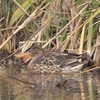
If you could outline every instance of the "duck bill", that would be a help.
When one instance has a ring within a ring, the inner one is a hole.
[[[30,58],[29,52],[25,52],[25,53],[16,54],[15,57],[19,59],[19,58],[26,59]]]

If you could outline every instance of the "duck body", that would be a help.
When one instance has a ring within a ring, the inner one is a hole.
[[[29,54],[31,57],[31,61],[29,63],[27,69],[28,67],[28,70],[34,73],[63,73],[72,74],[72,73],[74,74],[80,71],[81,69],[84,65],[85,63],[86,65],[86,61],[81,62],[77,61],[81,58],[82,58],[83,55],[76,54],[70,53],[52,52],[44,51],[42,48],[38,47],[32,47],[34,48],[30,49]]]

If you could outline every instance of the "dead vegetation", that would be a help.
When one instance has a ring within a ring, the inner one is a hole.
[[[29,0],[24,1],[24,0],[18,2],[14,0],[12,1],[1,2],[0,7],[0,11],[2,12],[0,15],[0,49],[6,50],[10,53],[14,53],[18,48],[20,52],[24,52],[28,49],[33,45],[38,45],[43,47],[43,48],[56,50],[60,49],[62,53],[65,49],[67,49],[72,52],[82,53],[87,52],[93,59],[97,63],[100,58],[100,6],[99,8],[100,2],[96,0],[88,0],[90,1],[85,0],[81,0],[81,2],[73,0],[48,0],[50,1],[44,0],[40,0],[42,1],[37,0],[33,0],[27,1]],[[7,8],[4,7],[5,3],[7,4]]]

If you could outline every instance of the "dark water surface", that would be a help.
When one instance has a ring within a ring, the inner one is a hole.
[[[53,75],[47,74],[43,75],[45,74],[39,75],[41,74],[36,74],[30,73],[25,70],[21,70],[21,72],[18,71],[15,66],[14,67],[10,67],[0,71],[0,100],[100,100],[100,78],[99,80],[100,75],[94,75],[90,73],[85,73],[81,75],[76,76],[70,79],[69,80],[69,76]],[[67,82],[63,85],[59,86],[56,85],[60,82],[64,83],[63,82],[66,78],[67,80]]]

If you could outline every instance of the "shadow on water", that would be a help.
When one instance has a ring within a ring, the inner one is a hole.
[[[23,69],[22,70],[21,72],[18,72],[16,68],[18,67],[16,66],[12,67],[5,68],[7,69],[5,70],[1,70],[3,74],[0,74],[0,100],[100,100],[100,75],[98,74],[93,75],[92,73],[85,73],[79,76],[76,76],[70,79],[68,79],[68,76],[55,75],[45,74],[36,74],[30,73]],[[63,85],[65,86],[58,87],[60,86],[56,86],[58,83],[66,79],[67,79],[67,82]]]

